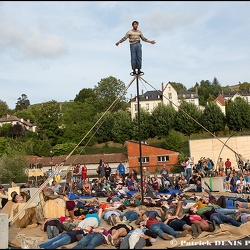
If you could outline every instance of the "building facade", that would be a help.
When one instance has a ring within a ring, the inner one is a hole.
[[[162,83],[162,90],[147,91],[146,93],[142,93],[139,97],[140,104],[140,108],[144,109],[150,113],[159,105],[171,105],[177,110],[180,105],[182,100],[193,103],[194,104],[198,107],[199,107],[199,98],[197,93],[188,91],[181,91],[177,92],[170,82],[165,85],[166,84]],[[136,97],[130,99],[130,108],[132,120],[134,118],[138,111],[138,100],[136,95]]]
[[[141,145],[142,153],[142,167],[147,169],[145,170],[151,174],[155,173],[157,174],[161,169],[163,165],[166,165],[168,170],[170,171],[174,166],[174,165],[178,163],[179,156],[179,152],[174,151],[157,147],[142,143]],[[140,152],[139,143],[137,142],[127,141],[128,167],[130,171],[134,168],[139,174],[140,172]]]
[[[29,120],[25,121],[23,118],[19,118],[15,116],[6,115],[8,116],[5,118],[1,118],[0,121],[0,127],[1,127],[5,124],[12,124],[12,126],[17,125],[17,124],[22,126],[26,131],[36,132],[36,126],[31,123],[30,122]]]

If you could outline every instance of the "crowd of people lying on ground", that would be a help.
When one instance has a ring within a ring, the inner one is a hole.
[[[209,190],[205,189],[205,195],[199,196],[195,193],[188,195],[184,192],[168,194],[154,194],[147,188],[142,198],[142,194],[138,192],[131,196],[128,192],[122,197],[116,193],[112,197],[108,197],[102,202],[96,197],[85,199],[80,198],[72,200],[66,199],[66,207],[70,213],[69,216],[62,216],[59,218],[49,218],[44,221],[41,226],[41,230],[47,233],[48,239],[37,246],[44,249],[55,249],[59,247],[66,248],[64,245],[75,243],[72,249],[93,249],[103,244],[114,246],[118,249],[141,249],[147,246],[152,246],[158,237],[164,240],[170,240],[190,235],[193,238],[197,238],[203,231],[215,233],[217,225],[227,223],[239,228],[241,224],[250,222],[250,204],[239,198],[237,202],[237,208],[226,208],[227,202],[225,196],[214,197]],[[102,220],[106,222],[108,226],[101,225]],[[20,198],[16,193],[13,201]]]
[[[213,233],[216,229],[216,225],[227,223],[237,227],[250,220],[250,204],[245,196],[235,198],[235,208],[228,209],[226,196],[214,197],[208,189],[204,189],[201,180],[203,176],[202,171],[195,166],[187,167],[188,162],[179,174],[174,174],[170,177],[165,164],[160,171],[160,175],[143,175],[143,185],[138,177],[137,171],[133,169],[130,174],[126,174],[120,163],[115,175],[107,175],[100,173],[100,177],[89,182],[86,174],[85,179],[77,177],[74,182],[71,177],[67,178],[65,185],[61,186],[60,179],[54,178],[52,186],[47,185],[42,191],[46,199],[61,198],[65,203],[69,216],[62,216],[58,218],[47,218],[41,225],[41,230],[47,232],[48,240],[40,244],[39,248],[54,249],[75,242],[74,249],[93,249],[103,244],[112,245],[119,249],[140,249],[153,244],[158,237],[164,240],[169,240],[190,235],[195,238],[204,231]],[[23,196],[15,193],[11,195],[14,203],[23,203]],[[102,219],[110,226],[104,228],[101,224]],[[207,195],[198,196],[201,191],[205,191]],[[75,199],[70,199],[70,194],[76,194]],[[100,197],[104,197],[105,202],[100,202]],[[187,191],[195,193],[187,196]],[[87,200],[85,196],[92,197]],[[32,217],[30,213],[27,218]],[[232,175],[231,171],[228,176]]]
[[[206,195],[199,196],[197,192],[188,196],[184,189],[170,194],[155,191],[152,186],[148,185],[143,188],[143,201],[142,194],[139,189],[132,195],[128,188],[125,190],[122,182],[131,179],[125,177],[116,183],[115,190],[110,185],[103,202],[97,196],[89,199],[77,198],[72,200],[64,193],[57,193],[51,187],[47,186],[43,190],[46,200],[58,197],[65,201],[69,216],[62,216],[59,218],[47,218],[41,225],[41,230],[47,233],[48,240],[47,240],[37,246],[43,249],[67,248],[64,246],[75,242],[73,249],[93,249],[103,244],[114,246],[118,249],[141,249],[147,246],[152,246],[158,237],[164,240],[171,240],[175,238],[185,237],[189,235],[196,238],[204,231],[213,233],[216,229],[217,225],[227,223],[237,227],[250,220],[250,204],[244,199],[238,198],[236,202],[237,208],[231,209],[227,208],[226,196],[214,197],[209,190],[202,187],[202,191],[206,191]],[[13,202],[22,202],[22,196],[15,193],[13,196]],[[93,186],[102,182],[107,185],[107,178],[99,180],[95,180]],[[103,219],[109,226],[100,226]],[[91,190],[95,190],[94,194],[99,191],[92,188]]]

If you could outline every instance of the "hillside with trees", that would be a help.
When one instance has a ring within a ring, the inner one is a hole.
[[[17,99],[16,108],[11,111],[5,101],[0,99],[0,118],[12,115],[25,119],[36,125],[37,129],[36,133],[28,131],[17,137],[13,137],[13,126],[5,123],[0,129],[0,158],[3,167],[11,155],[33,155],[49,157],[51,148],[54,156],[69,154],[76,145],[81,142],[74,154],[78,154],[122,152],[126,152],[124,144],[126,140],[138,140],[138,116],[132,119],[129,111],[130,103],[125,97],[126,93],[125,84],[120,80],[112,76],[100,80],[93,88],[84,88],[77,92],[74,101],[60,102],[54,100],[37,104],[31,104],[27,96],[23,94]],[[200,104],[204,106],[203,112],[193,104],[182,101],[177,112],[171,105],[159,105],[151,114],[142,109],[140,113],[142,140],[148,142],[152,145],[179,151],[184,158],[188,155],[188,139],[192,139],[216,136],[229,136],[233,134],[242,135],[249,134],[250,124],[250,104],[242,98],[238,97],[233,101],[227,103],[225,116],[213,101],[220,94],[227,91],[233,91],[230,86],[222,87],[215,77],[212,82],[204,80],[189,89],[189,91],[198,91]],[[250,83],[245,82],[238,84],[238,89],[248,91]],[[175,88],[179,90],[187,90],[182,83],[172,83]],[[121,146],[110,147],[109,141]],[[99,143],[103,147],[96,147]]]

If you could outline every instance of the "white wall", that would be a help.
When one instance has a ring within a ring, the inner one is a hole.
[[[229,137],[219,137],[217,138],[205,139],[189,140],[190,157],[194,157],[194,163],[197,163],[201,157],[208,157],[213,160],[216,166],[216,164],[219,156],[223,159],[224,163],[228,157],[232,163],[232,166],[237,167],[236,157],[234,151],[238,154],[242,155],[245,160],[250,159],[250,136],[240,136],[238,137],[231,137],[229,140]],[[224,146],[225,143],[228,146]]]

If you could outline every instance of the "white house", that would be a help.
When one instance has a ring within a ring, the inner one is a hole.
[[[247,101],[250,105],[250,92],[248,91],[235,91],[231,92],[225,93],[219,95],[214,101],[221,109],[224,115],[226,114],[225,107],[226,106],[226,102],[230,100],[234,101],[237,97],[240,97]]]
[[[139,97],[140,104],[140,108],[142,108],[146,110],[151,113],[152,113],[153,109],[159,105],[171,105],[176,109],[174,110],[178,110],[178,106],[181,104],[181,100],[188,102],[194,103],[198,108],[199,106],[199,98],[197,93],[188,91],[181,91],[177,92],[170,82],[165,85],[162,82],[162,91],[158,90],[148,91],[144,94],[143,92]],[[138,111],[138,100],[136,95],[133,99],[132,97],[130,101],[131,107],[131,115],[132,119],[133,119]]]
[[[28,131],[35,132],[36,132],[36,126],[31,123],[30,122],[29,120],[25,121],[23,118],[19,118],[15,116],[6,115],[8,116],[5,118],[0,118],[0,127],[4,126],[3,125],[3,124],[7,124],[9,123],[13,125],[11,126],[17,125],[15,124],[19,124]]]

